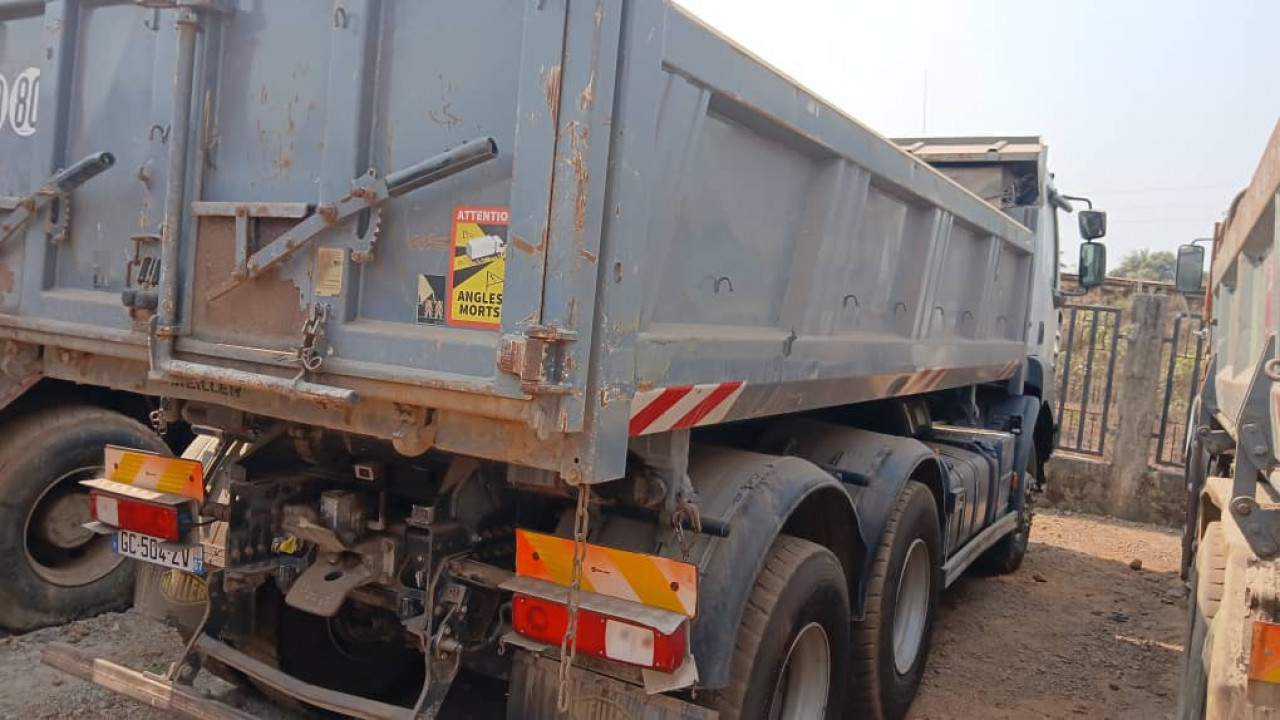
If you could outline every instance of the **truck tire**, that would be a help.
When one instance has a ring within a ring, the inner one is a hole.
[[[848,683],[847,709],[850,717],[895,720],[905,715],[919,687],[928,655],[941,587],[941,534],[937,508],[932,494],[926,486],[913,480],[907,482],[892,510],[876,555],[867,592],[865,618],[853,625],[852,670]]]
[[[721,720],[762,720],[769,717],[828,719],[841,718],[842,686],[848,674],[847,662],[850,636],[850,615],[847,580],[833,552],[815,543],[782,534],[773,542],[745,608],[731,662],[730,685],[701,697],[700,702],[719,712]]]
[[[979,561],[982,567],[991,572],[999,574],[1009,574],[1018,570],[1022,564],[1028,547],[1029,537],[1034,516],[1033,494],[1032,489],[1038,482],[1041,470],[1036,449],[1033,442],[1028,450],[1023,471],[1019,476],[1018,487],[1015,492],[1021,493],[1022,505],[1015,528],[983,554]]]
[[[0,426],[0,625],[11,631],[22,632],[128,606],[134,579],[133,565],[112,554],[108,537],[97,536],[80,526],[90,520],[87,493],[78,483],[101,473],[104,447],[111,444],[167,454],[168,448],[148,427],[111,410],[86,406],[59,406],[17,416]]]
[[[1189,573],[1191,591],[1188,600],[1188,611],[1182,663],[1182,676],[1176,716],[1179,720],[1201,720],[1204,716],[1212,654],[1208,631],[1223,597],[1226,563],[1225,540],[1221,523],[1213,522],[1208,525],[1196,551],[1195,561]]]

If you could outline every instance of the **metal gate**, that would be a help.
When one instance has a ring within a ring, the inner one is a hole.
[[[1107,434],[1111,417],[1111,404],[1116,363],[1119,353],[1120,309],[1110,306],[1064,306],[1062,330],[1065,336],[1057,356],[1057,368],[1061,378],[1057,396],[1057,415],[1060,423],[1058,449],[1101,457],[1105,454]]]
[[[1191,314],[1180,314],[1172,319],[1171,332],[1165,339],[1163,352],[1164,372],[1160,420],[1157,430],[1153,461],[1157,465],[1180,466],[1184,460],[1186,433],[1190,407],[1196,392],[1205,349],[1205,339],[1202,331],[1204,323],[1202,316]]]

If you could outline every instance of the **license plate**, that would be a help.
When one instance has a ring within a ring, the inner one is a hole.
[[[163,540],[127,530],[120,530],[112,535],[112,549],[116,554],[155,564],[178,569],[197,574],[203,574],[204,566],[203,547],[199,545],[182,545],[167,542]]]

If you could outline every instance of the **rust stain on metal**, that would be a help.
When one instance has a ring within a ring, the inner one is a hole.
[[[595,76],[593,71],[587,83],[579,97],[579,108],[583,113],[590,109],[594,103],[594,90]]]
[[[0,297],[12,291],[15,285],[15,275],[4,261],[0,259]]]
[[[264,84],[261,88],[260,99],[262,103],[266,103],[269,97],[267,88]]]
[[[592,263],[596,262],[597,258],[596,254],[584,248],[580,248],[579,253],[582,258]]]
[[[589,171],[585,156],[586,144],[590,131],[589,126],[583,125],[575,127],[577,123],[571,123],[568,129],[571,145],[571,152],[570,163],[574,170],[576,185],[574,220],[574,231],[577,244],[581,247],[585,227],[589,178]]]
[[[430,120],[438,125],[446,127],[452,127],[461,123],[462,119],[451,111],[451,103],[444,102],[439,112],[433,109],[428,111],[428,116]]]
[[[252,281],[244,283],[214,301],[196,301],[192,310],[193,322],[203,337],[213,341],[242,345],[252,344],[269,349],[289,350],[298,344],[298,330],[306,318],[300,289],[296,284],[280,276],[275,268]],[[193,280],[193,298],[204,298],[231,275],[234,268],[235,240],[234,218],[205,217],[200,220],[196,246],[196,270]],[[296,221],[289,219],[259,219],[258,224],[258,241],[263,246],[283,235]]]
[[[540,252],[543,246],[540,244],[536,246],[530,243],[522,237],[518,235],[512,235],[512,244],[520,251],[530,254],[535,254]]]
[[[408,249],[419,251],[425,251],[434,248],[448,248],[450,245],[450,240],[447,236],[433,235],[417,235],[409,238],[407,242]]]
[[[558,124],[558,120],[562,69],[560,65],[555,65],[544,76],[544,88],[547,103],[553,123]]]

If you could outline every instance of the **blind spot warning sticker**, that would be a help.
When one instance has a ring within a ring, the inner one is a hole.
[[[506,208],[482,207],[456,207],[451,231],[453,254],[448,280],[448,312],[447,321],[449,325],[497,330],[500,326],[510,211]]]
[[[418,300],[416,316],[416,323],[443,325],[446,321],[445,299],[447,295],[446,284],[446,276],[440,275],[420,274],[418,278]]]

